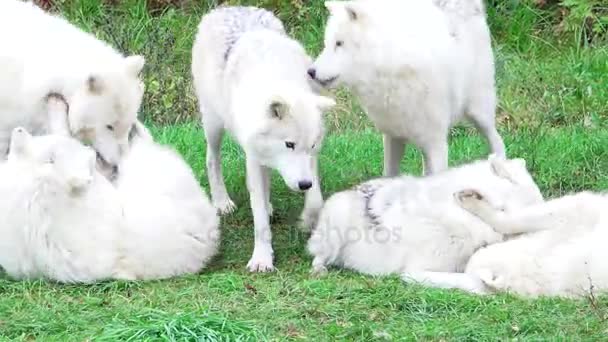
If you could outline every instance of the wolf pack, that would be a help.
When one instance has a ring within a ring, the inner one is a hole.
[[[603,213],[608,207],[608,196],[586,192],[545,200],[522,158],[508,158],[495,122],[496,98],[494,58],[484,5],[481,0],[349,0],[324,2],[329,14],[325,30],[324,49],[313,59],[272,12],[258,7],[220,6],[202,16],[192,49],[192,76],[206,142],[206,164],[210,199],[186,161],[172,148],[158,143],[138,117],[145,88],[141,76],[145,62],[144,56],[124,54],[60,16],[45,12],[29,2],[2,0],[0,10],[0,267],[13,279],[45,279],[68,283],[89,283],[111,279],[138,280],[167,278],[201,272],[217,254],[220,241],[220,218],[236,209],[222,177],[221,145],[224,133],[228,133],[244,151],[255,244],[247,268],[252,272],[274,271],[270,174],[276,170],[289,188],[305,197],[299,224],[311,234],[306,248],[312,257],[311,272],[318,277],[332,268],[344,268],[375,276],[398,274],[406,283],[485,294],[508,292],[527,297],[546,296],[579,297],[592,291],[608,291],[608,223]],[[323,199],[318,157],[325,136],[324,115],[336,104],[329,90],[343,85],[360,101],[364,111],[384,138],[384,175]],[[472,123],[487,140],[490,151],[488,158],[448,168],[448,137],[451,127],[464,119]],[[422,150],[423,176],[401,174],[400,165],[408,143]]]

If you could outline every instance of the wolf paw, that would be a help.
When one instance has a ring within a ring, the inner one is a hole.
[[[311,276],[319,278],[325,276],[328,272],[327,267],[323,266],[313,266],[310,271]]]
[[[247,269],[251,272],[270,272],[274,271],[273,260],[272,253],[265,253],[267,252],[262,253],[254,250],[253,256],[250,260],[247,265]]]
[[[474,208],[478,206],[480,202],[485,202],[485,198],[476,190],[468,189],[467,190],[463,190],[455,193],[454,196],[457,203],[461,206],[466,209]]]
[[[236,206],[232,200],[228,198],[228,199],[221,201],[216,202],[214,205],[217,209],[219,211],[220,215],[227,215],[232,213],[236,210]]]

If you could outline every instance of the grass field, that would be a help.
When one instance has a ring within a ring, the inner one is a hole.
[[[592,296],[578,301],[547,299],[531,301],[504,295],[481,299],[456,291],[444,291],[404,285],[398,278],[373,278],[334,269],[326,278],[319,279],[309,276],[310,259],[304,249],[306,236],[297,229],[296,222],[303,200],[298,194],[290,193],[278,176],[273,177],[275,216],[273,226],[277,272],[268,274],[251,274],[244,269],[252,250],[252,221],[245,188],[243,153],[228,140],[225,144],[224,166],[228,188],[240,209],[223,221],[221,253],[211,267],[202,274],[172,280],[133,283],[111,282],[90,286],[69,286],[38,282],[17,283],[0,278],[0,337],[8,340],[73,341],[159,340],[192,341],[201,336],[214,340],[268,340],[301,339],[325,341],[340,340],[429,340],[493,340],[511,338],[531,340],[604,340],[608,333],[608,298]],[[504,132],[510,155],[524,156],[545,194],[553,196],[582,189],[608,189],[608,132],[600,129],[560,128],[540,133],[533,131]],[[328,137],[322,151],[321,164],[325,194],[330,194],[381,173],[382,140],[373,130],[343,132]],[[176,147],[188,160],[207,188],[203,165],[204,147],[201,130],[195,124],[156,128],[155,135],[163,142]],[[478,136],[461,129],[454,132],[451,145],[451,165],[482,157],[488,152],[485,144]],[[402,169],[419,173],[420,155],[409,149]]]
[[[60,285],[42,281],[16,283],[0,275],[0,341],[205,341],[305,340],[324,341],[347,340],[531,340],[606,341],[608,334],[608,297],[593,294],[578,301],[554,299],[524,300],[508,295],[480,298],[457,291],[444,291],[403,284],[399,279],[369,277],[334,269],[324,278],[309,277],[310,260],[304,248],[307,237],[295,224],[303,203],[301,196],[289,191],[278,176],[274,175],[272,198],[275,214],[272,223],[277,271],[270,274],[251,274],[244,269],[253,249],[253,223],[246,192],[243,153],[228,139],[223,146],[225,182],[239,210],[222,220],[222,252],[203,274],[164,281],[138,282],[109,282],[88,286]],[[553,35],[551,16],[527,5],[507,5],[489,10],[496,54],[500,104],[498,119],[510,155],[524,158],[546,197],[585,189],[608,190],[608,49],[605,44],[581,47],[575,38]],[[216,1],[200,1],[184,9],[171,9],[156,13],[147,12],[143,1],[127,0],[117,7],[103,6],[100,0],[59,0],[62,13],[78,25],[126,51],[146,54],[147,66],[144,75],[147,89],[142,114],[160,142],[174,146],[193,167],[204,188],[208,189],[205,167],[203,130],[191,120],[196,117],[196,104],[190,88],[189,63],[191,42],[201,14]],[[382,173],[382,147],[380,135],[372,128],[356,102],[345,90],[336,93],[340,105],[327,119],[329,130],[321,155],[322,179],[325,197]],[[313,53],[319,52],[325,14],[321,1],[313,0],[306,6],[300,1],[264,0],[241,2],[275,8],[292,33]],[[472,129],[460,126],[452,131],[450,153],[451,166],[486,156],[488,147]],[[421,162],[419,151],[408,149],[402,165],[402,171],[419,174]]]

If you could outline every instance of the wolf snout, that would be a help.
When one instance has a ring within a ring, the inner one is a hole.
[[[309,68],[307,71],[308,75],[313,79],[316,79],[316,69],[314,68]]]
[[[299,181],[298,184],[299,189],[303,191],[309,190],[312,186],[312,182],[308,180],[301,180],[303,181]]]

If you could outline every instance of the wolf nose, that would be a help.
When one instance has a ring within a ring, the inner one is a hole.
[[[311,188],[312,186],[312,182],[310,181],[299,181],[298,184],[299,189],[303,191],[305,191]]]
[[[313,79],[317,78],[316,77],[316,69],[312,68],[309,68],[307,71],[308,75]]]

